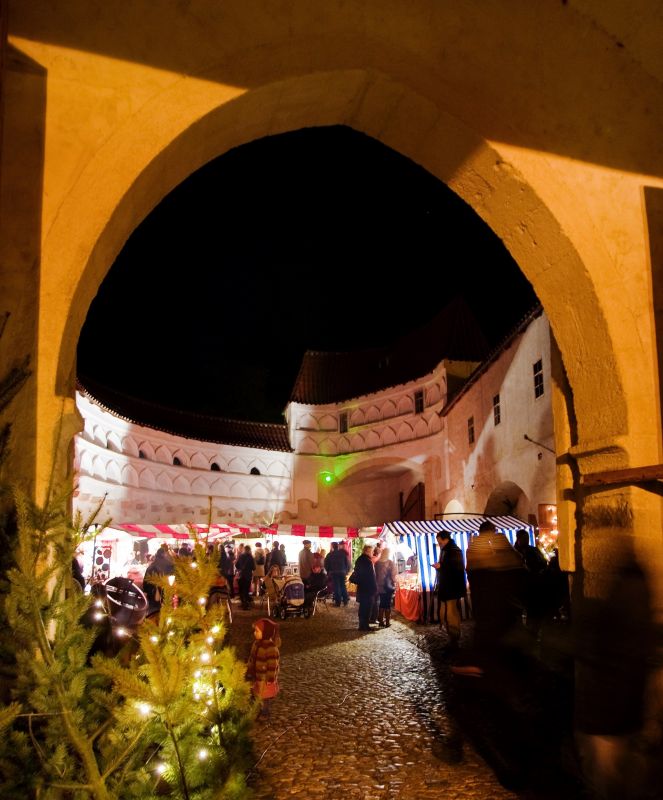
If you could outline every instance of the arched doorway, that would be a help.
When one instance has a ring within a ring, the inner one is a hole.
[[[21,232],[4,250],[12,326],[1,346],[33,357],[36,368],[20,408],[12,410],[16,437],[22,439],[12,468],[43,494],[50,481],[54,443],[68,440],[79,425],[73,403],[76,342],[92,298],[131,231],[169,191],[202,164],[237,145],[268,135],[315,125],[344,124],[372,136],[422,165],[465,199],[505,243],[542,300],[561,354],[556,386],[568,377],[567,410],[559,413],[560,487],[572,487],[583,473],[660,461],[660,425],[647,244],[642,211],[642,183],[659,184],[663,170],[661,86],[646,69],[656,62],[647,45],[629,38],[622,48],[622,18],[580,12],[566,6],[523,7],[506,15],[497,3],[477,18],[464,4],[456,8],[425,0],[414,11],[399,3],[357,14],[353,4],[326,7],[316,15],[303,14],[296,0],[284,3],[267,19],[256,20],[244,4],[201,3],[196,18],[176,3],[159,13],[143,3],[106,26],[81,3],[60,16],[44,1],[16,5],[8,25],[14,57],[3,84],[9,98],[3,133],[3,192],[27,201],[3,205],[3,216]],[[659,503],[639,493],[629,493],[633,513],[644,531],[659,529]],[[569,70],[588,76],[569,99]],[[573,507],[559,515],[563,526],[573,527]],[[630,108],[633,125],[622,126],[623,108]],[[26,174],[35,196],[26,197]],[[165,36],[136,36],[147,29]],[[597,501],[616,502],[610,491]],[[207,19],[204,36],[197,20]]]

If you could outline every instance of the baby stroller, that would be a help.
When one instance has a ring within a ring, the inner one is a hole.
[[[303,581],[297,575],[289,575],[273,582],[276,595],[275,601],[271,609],[272,616],[277,619],[285,619],[289,616],[301,616],[308,617],[310,613],[310,609],[305,606],[305,590]]]

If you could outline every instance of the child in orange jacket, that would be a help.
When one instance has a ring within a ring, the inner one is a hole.
[[[249,657],[247,667],[247,677],[253,681],[252,690],[254,696],[263,701],[261,715],[267,716],[269,712],[268,703],[279,693],[278,675],[279,669],[281,640],[279,634],[279,626],[269,618],[261,618],[253,626],[255,639]]]

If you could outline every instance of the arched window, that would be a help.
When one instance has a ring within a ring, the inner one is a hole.
[[[261,473],[259,469],[255,467],[253,467],[252,469],[251,467],[250,474],[253,475],[261,475]]]
[[[219,464],[215,462],[213,462],[210,467],[210,470],[220,472],[221,470]]]
[[[138,457],[141,459],[145,459],[147,458],[145,453],[143,450],[139,450],[138,453]]]
[[[173,465],[178,466],[182,466],[182,463],[180,459],[176,456],[173,459]]]

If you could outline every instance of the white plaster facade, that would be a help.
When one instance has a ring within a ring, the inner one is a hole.
[[[292,453],[198,441],[145,427],[118,417],[79,392],[76,401],[84,422],[83,432],[76,437],[75,468],[78,477],[74,506],[85,514],[107,494],[103,512],[118,523],[159,523],[206,522],[211,497],[213,520],[262,524],[273,521],[362,526],[379,524],[400,517],[401,501],[419,482],[425,485],[426,516],[455,511],[506,513],[505,498],[512,512],[526,520],[542,503],[555,503],[555,458],[546,448],[553,448],[550,372],[550,332],[547,319],[543,313],[531,320],[496,356],[483,364],[442,360],[430,375],[341,403],[309,405],[291,402],[285,413]],[[533,365],[541,360],[542,395],[534,398]],[[499,393],[501,421],[495,426],[493,398]],[[463,389],[448,400],[450,389],[470,376]],[[474,444],[468,442],[468,418],[474,419]],[[540,446],[525,440],[526,434]]]

